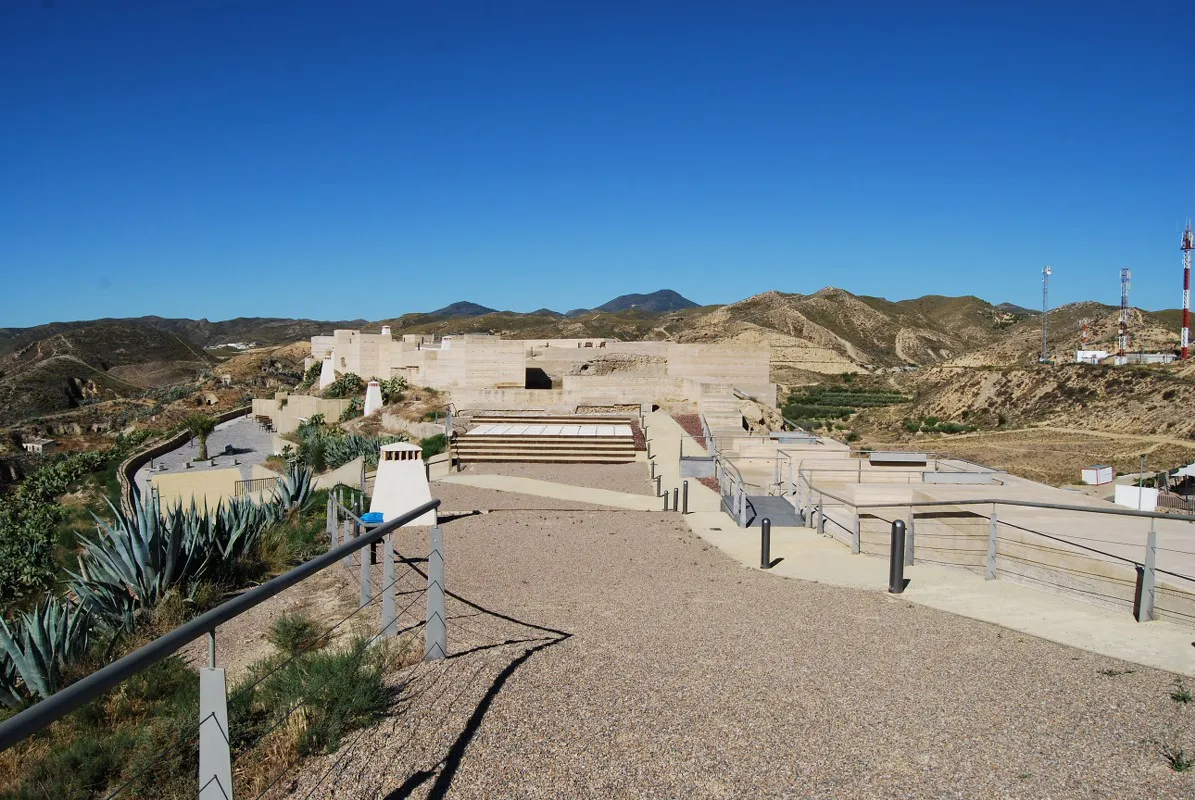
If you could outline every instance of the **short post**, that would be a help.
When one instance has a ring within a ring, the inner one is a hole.
[[[857,483],[861,483],[862,459],[857,459]]]
[[[817,507],[817,530],[819,534],[824,535],[825,533],[824,498],[819,495]]]
[[[687,515],[689,512],[689,497],[688,482],[686,479],[682,484],[682,514]]]
[[[861,519],[857,507],[854,514],[854,521],[852,534],[851,549],[852,554],[861,554]]]
[[[447,630],[445,612],[444,585],[444,551],[442,531],[439,526],[431,527],[431,546],[427,566],[428,571],[427,608],[425,631],[425,660],[437,660],[445,658],[447,654]]]
[[[663,507],[663,511],[668,511],[668,493],[663,491],[662,495],[663,501],[662,499]]]
[[[394,637],[397,632],[396,601],[397,589],[395,575],[395,564],[393,542],[394,533],[393,531],[383,539],[382,544],[384,549],[383,566],[383,583],[381,589],[383,595],[382,606],[382,619],[381,636],[386,637]]]
[[[745,491],[745,487],[740,483],[739,488],[739,526],[745,528],[747,525],[747,503]]]
[[[902,593],[904,588],[904,579],[903,575],[906,526],[904,521],[898,519],[892,523],[891,534],[890,563],[890,580],[888,592],[896,594]]]
[[[672,511],[679,511],[678,497],[679,499],[679,488],[674,486],[672,496]]]
[[[362,499],[366,492],[366,469],[364,459],[362,459],[359,480],[359,486]]]
[[[764,518],[761,523],[761,544],[760,569],[765,570],[771,568],[770,545],[771,523],[770,518]]]
[[[655,480],[656,474],[656,465],[655,461],[650,461],[650,480]]]
[[[998,515],[994,504],[990,516],[990,522],[988,542],[985,570],[985,580],[996,580],[996,566],[998,531]]]
[[[199,800],[227,800],[233,795],[231,760],[228,729],[226,670],[214,667],[214,634],[210,634],[209,645],[212,649],[209,668],[200,670],[199,727]]]
[[[657,496],[660,496],[662,494],[662,490],[661,486],[662,476],[656,476],[655,478],[656,484],[656,488]]]
[[[650,460],[652,457],[651,448],[651,444],[650,440],[645,441],[646,447],[646,457]]]
[[[913,506],[910,505],[904,556],[906,566],[913,566],[915,558],[915,512]]]
[[[360,564],[359,569],[360,597],[359,608],[363,608],[369,604],[372,599],[371,588],[371,548],[366,548],[358,551]]]
[[[1146,547],[1137,620],[1141,622],[1154,620],[1154,612],[1156,588],[1156,558],[1157,546],[1155,524],[1155,518],[1150,519],[1150,530],[1147,537]]]

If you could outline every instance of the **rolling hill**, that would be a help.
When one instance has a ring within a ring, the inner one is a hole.
[[[211,368],[214,359],[193,342],[172,333],[147,326],[123,322],[102,322],[72,328],[32,342],[0,359],[0,424],[7,424],[28,417],[75,407],[87,400],[131,395],[153,388],[191,380]]]

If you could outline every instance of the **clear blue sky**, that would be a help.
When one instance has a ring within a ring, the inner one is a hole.
[[[593,306],[621,293],[672,288],[701,303],[730,302],[767,289],[808,293],[827,285],[897,299],[939,292],[1038,306],[1042,263],[1054,265],[1051,300],[1118,302],[1119,267],[1134,269],[1133,304],[1155,309],[1180,305],[1179,225],[1195,211],[1195,2],[728,2],[619,0],[374,2],[338,0],[0,0],[0,327],[106,316],[383,318],[464,299],[515,310]]]

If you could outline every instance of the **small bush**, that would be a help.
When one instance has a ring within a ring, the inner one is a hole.
[[[272,626],[267,638],[277,648],[288,655],[293,655],[317,648],[326,642],[322,635],[326,632],[312,619],[302,612],[288,612],[277,619]]]
[[[1164,743],[1160,748],[1162,755],[1172,770],[1176,772],[1183,773],[1190,771],[1195,765],[1195,756],[1186,753],[1185,749],[1180,746],[1170,743]]]
[[[921,422],[917,420],[905,419],[902,424],[906,431],[910,433],[918,433],[921,429]]]
[[[845,440],[848,442],[853,442],[857,441],[862,437],[857,432],[851,431],[845,435]]]
[[[424,461],[435,455],[445,452],[447,445],[447,437],[443,434],[437,434],[437,435],[421,439],[422,453]]]
[[[1185,705],[1191,703],[1193,699],[1192,692],[1186,685],[1182,678],[1177,678],[1174,684],[1174,687],[1169,696],[1176,702]]]
[[[242,735],[251,737],[256,729],[266,730],[280,722],[280,716],[296,706],[304,719],[298,746],[300,755],[332,752],[338,747],[344,735],[352,730],[371,724],[385,713],[389,700],[383,672],[385,648],[369,648],[369,638],[360,637],[343,650],[306,653],[278,668],[255,688],[242,694],[251,696],[247,702],[237,703],[238,716],[243,716]],[[275,659],[256,664],[247,680],[252,681],[279,665]],[[238,721],[230,721],[230,728],[236,730]]]

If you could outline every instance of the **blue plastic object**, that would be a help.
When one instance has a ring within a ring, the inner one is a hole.
[[[362,522],[367,524],[382,523],[384,520],[384,514],[381,512],[369,512],[362,515],[361,518]]]

